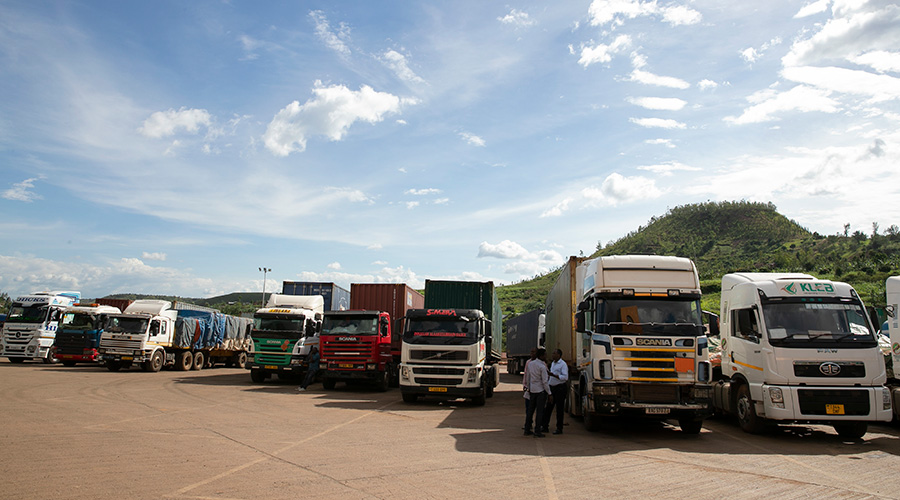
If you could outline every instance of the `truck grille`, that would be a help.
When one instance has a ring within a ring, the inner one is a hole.
[[[141,340],[106,340],[101,340],[100,348],[118,351],[128,351],[141,350]]]
[[[800,410],[803,415],[833,415],[826,411],[826,405],[843,405],[844,415],[852,415],[861,416],[870,414],[869,394],[866,390],[851,389],[847,390],[833,389],[799,389],[798,393]]]
[[[321,351],[321,359],[324,361],[334,362],[349,361],[363,361],[375,359],[376,355],[373,351],[375,337],[360,337],[358,341],[349,342],[347,341],[338,341],[330,339],[324,339],[320,341]]]
[[[413,367],[413,374],[434,375],[459,375],[461,376],[465,374],[465,369],[459,368],[428,367]]]
[[[694,364],[695,350],[691,347],[680,348],[672,346],[660,347],[629,345],[625,344],[626,339],[616,338],[613,349],[613,369],[615,379],[639,382],[673,383],[682,382],[692,382],[694,378]],[[679,373],[679,363],[684,363],[688,366],[689,372],[682,368]]]
[[[413,377],[416,384],[426,385],[441,386],[454,386],[462,384],[463,381],[462,378],[440,378],[418,377]]]
[[[673,385],[645,384],[633,384],[631,387],[631,394],[633,403],[676,403],[680,402],[679,386]]]
[[[435,361],[468,361],[468,351],[460,350],[410,350],[409,353],[410,360]]]
[[[93,347],[92,345],[93,335],[84,333],[67,333],[63,332],[57,334],[55,341],[55,345],[59,354],[82,354],[84,349]]]
[[[799,377],[856,378],[861,378],[866,376],[865,364],[862,362],[837,362],[829,364],[839,366],[839,372],[836,374],[828,375],[820,368],[825,362],[794,362],[794,374]]]

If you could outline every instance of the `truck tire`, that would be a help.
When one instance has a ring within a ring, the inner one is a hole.
[[[25,358],[12,357],[8,358],[8,359],[11,363],[18,364],[24,363],[25,359]]]
[[[862,438],[867,432],[867,422],[847,422],[839,424],[834,424],[834,428],[840,437],[847,439],[857,440]]]
[[[150,359],[142,364],[142,369],[146,372],[159,372],[164,364],[164,358],[163,354],[161,350],[157,350],[152,354]]]
[[[586,430],[590,432],[595,432],[599,431],[601,423],[600,417],[588,410],[588,398],[590,395],[586,394],[582,394],[581,401],[582,399],[582,421]]]
[[[267,379],[266,375],[263,371],[255,369],[251,369],[250,374],[252,382],[257,383],[263,383]]]
[[[175,367],[176,371],[187,371],[191,369],[193,365],[193,354],[189,351],[178,351],[175,356]]]
[[[755,404],[751,398],[749,388],[747,384],[742,384],[738,387],[734,406],[739,425],[746,433],[757,434],[762,432],[766,429],[766,425],[763,419],[758,416],[755,411]]]
[[[58,358],[56,356],[56,347],[51,347],[48,351],[46,356],[41,360],[45,364],[55,364],[59,362]]]
[[[336,384],[336,379],[326,378],[322,380],[323,389],[328,390],[332,390],[335,388]]]
[[[68,367],[72,367],[76,366],[77,363],[74,361],[68,360],[66,360],[61,362],[63,366]]]
[[[390,378],[391,378],[390,374],[386,369],[380,376],[376,382],[376,389],[380,392],[385,392],[388,390],[390,383]]]
[[[482,386],[482,391],[479,395],[472,398],[472,403],[476,406],[484,406],[486,402],[486,392],[487,392],[486,388],[487,384],[483,377]]]
[[[107,369],[111,372],[118,372],[122,367],[121,363],[117,361],[108,361],[106,364]]]
[[[678,418],[679,425],[681,429],[684,434],[690,434],[695,435],[700,433],[702,428],[703,423],[703,419],[697,419],[693,417],[687,417],[683,418]]]
[[[242,351],[235,356],[234,364],[237,368],[244,369],[246,365],[248,357],[246,352]]]
[[[416,403],[418,399],[418,395],[409,393],[402,393],[402,398],[405,403]]]
[[[193,360],[192,369],[198,371],[203,369],[205,365],[205,354],[201,351],[196,351],[193,355]]]

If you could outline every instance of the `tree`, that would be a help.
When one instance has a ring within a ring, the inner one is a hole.
[[[5,292],[0,292],[0,314],[6,314],[12,304],[12,300],[9,295]]]

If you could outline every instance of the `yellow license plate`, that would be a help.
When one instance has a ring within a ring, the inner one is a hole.
[[[129,360],[133,360],[133,357],[131,356],[122,356],[121,359],[122,360],[124,361]]]
[[[447,388],[445,387],[429,387],[428,390],[430,392],[447,392]]]
[[[273,365],[264,365],[265,370],[266,369],[277,370],[278,368],[277,366]]]
[[[352,368],[355,366],[352,364],[339,364],[338,367],[341,368]]]
[[[831,415],[845,415],[844,405],[842,404],[825,404],[826,414]]]

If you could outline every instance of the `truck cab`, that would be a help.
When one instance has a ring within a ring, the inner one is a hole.
[[[354,311],[331,311],[325,312],[320,335],[320,375],[325,389],[329,390],[334,388],[337,381],[361,380],[374,382],[379,390],[387,391],[398,369],[394,362],[391,349],[392,341],[391,318],[387,312],[379,311]]]
[[[245,368],[250,369],[251,381],[257,383],[263,382],[275,374],[283,378],[298,377],[306,371],[306,359],[312,347],[319,345],[319,334],[322,324],[324,301],[323,296],[300,296],[272,294],[266,307],[258,309],[254,316],[254,325],[251,332],[252,344],[252,351]]]
[[[175,333],[175,324],[178,314],[170,301],[146,299],[133,301],[122,314],[109,314],[106,327],[101,336],[99,351],[108,370],[114,372],[138,364],[143,370],[158,372],[166,363],[175,363],[175,352],[166,352],[166,347],[170,347]],[[194,356],[191,354],[191,365]]]
[[[864,305],[856,291],[849,284],[817,279],[811,275],[795,273],[732,273],[722,278],[721,316],[722,381],[715,388],[715,405],[723,411],[736,414],[741,428],[748,432],[760,432],[770,423],[819,423],[832,425],[842,437],[861,438],[867,430],[867,422],[891,420],[890,392],[883,386],[886,380],[884,361]]]
[[[51,291],[53,292],[37,292],[27,295],[16,297],[8,313],[0,335],[0,356],[7,357],[12,363],[20,363],[28,359],[39,359],[48,364],[57,363],[53,348],[58,322],[64,309],[80,300],[80,292]]]
[[[469,398],[477,405],[484,405],[486,397],[491,397],[495,388],[499,383],[499,372],[496,368],[497,360],[492,351],[492,327],[482,311],[471,309],[413,309],[407,312],[405,331],[403,335],[400,374],[400,387],[403,400],[409,403],[414,402],[421,396],[435,396],[443,398]]]
[[[101,336],[107,324],[109,315],[122,313],[118,308],[104,305],[80,303],[65,309],[59,321],[54,345],[56,352],[56,356],[64,366],[74,366],[80,362],[96,363],[100,361],[99,349]]]

